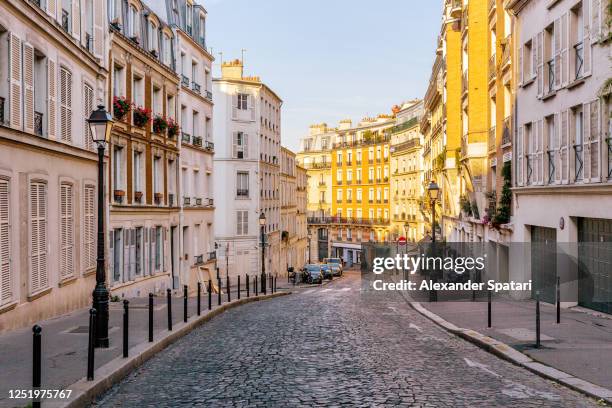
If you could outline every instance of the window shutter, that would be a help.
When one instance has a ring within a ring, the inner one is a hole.
[[[589,127],[589,137],[590,169],[590,176],[591,182],[599,182],[601,179],[600,169],[601,157],[601,152],[600,145],[601,147],[600,128],[600,109],[599,100],[597,99],[590,103],[590,114],[588,118],[585,127]]]
[[[246,159],[248,158],[248,134],[244,133],[243,132],[242,139],[242,146],[243,158]]]
[[[562,63],[561,58],[561,50],[562,46],[561,43],[562,39],[561,18],[559,18],[554,21],[554,53],[553,58],[554,64],[554,88],[559,89],[561,85],[561,67]]]
[[[585,77],[591,74],[591,67],[592,63],[591,58],[591,40],[592,38],[590,24],[592,24],[590,19],[592,8],[592,4],[590,5],[591,10],[589,10],[589,2],[585,0],[583,3],[583,17],[584,27],[583,31],[584,35],[583,42],[583,72]]]
[[[74,273],[74,239],[73,216],[73,186],[66,184],[62,184],[60,188],[60,236],[61,240],[60,263],[60,276],[62,280],[73,275]]]
[[[21,129],[22,123],[22,74],[21,45],[21,39],[12,33],[9,33],[9,51],[10,63],[9,67],[10,71],[10,96],[9,100],[10,112],[10,126],[15,129]]]
[[[12,287],[10,249],[10,218],[9,195],[9,181],[5,179],[0,179],[0,305],[4,304],[12,300]]]
[[[554,130],[555,134],[551,136],[555,142],[555,155],[553,163],[555,167],[553,178],[554,182],[558,184],[561,182],[562,169],[561,154],[562,143],[563,143],[561,136],[561,114],[557,112],[554,116]]]
[[[519,86],[522,86],[524,79],[524,69],[523,65],[524,57],[524,47],[520,45],[518,52],[518,70]]]
[[[256,99],[254,95],[248,95],[248,107],[250,111],[250,117],[253,122],[256,119],[255,114],[255,101]]]
[[[110,274],[110,275],[114,281],[114,275],[114,245],[114,239],[115,231],[111,229],[109,233],[109,257],[108,262]]]
[[[24,96],[23,94],[24,102],[23,106],[24,112],[24,131],[30,133],[34,133],[34,49],[32,45],[27,43],[23,43],[23,78]]]
[[[243,235],[242,230],[242,213],[241,211],[237,211],[236,216],[237,214],[236,223],[236,234],[239,235]]]
[[[104,57],[104,25],[105,0],[92,0],[93,8],[93,50],[95,55],[100,58]]]
[[[53,19],[57,19],[57,0],[47,0],[47,12]]]
[[[232,119],[237,119],[238,105],[238,96],[237,94],[233,94],[232,97]]]
[[[83,104],[84,108],[84,132],[85,137],[84,146],[87,150],[93,150],[93,144],[90,126],[87,121],[93,110],[94,96],[93,88],[87,84],[84,84],[84,100]]]
[[[62,67],[60,70],[60,134],[61,140],[68,143],[72,143],[72,122],[71,124],[72,116],[71,104],[72,82],[72,76],[69,71]]]
[[[530,55],[531,61],[530,68],[531,70],[530,75],[530,79],[536,78],[537,76],[538,60],[537,55],[537,35],[531,39],[531,51]]]
[[[569,151],[570,147],[569,134],[569,111],[565,110],[560,113],[560,143],[559,147],[560,165],[559,163],[561,183],[566,184],[569,182]]]
[[[72,36],[78,40],[80,39],[80,33],[81,29],[80,24],[81,20],[80,9],[80,0],[71,0],[72,28]]]
[[[516,185],[521,187],[524,183],[523,178],[523,167],[524,155],[523,142],[524,126],[522,125],[518,127],[516,136],[517,140],[516,141],[516,150],[517,148],[516,157]]]
[[[46,219],[46,184],[38,182],[33,182],[30,186],[30,223],[31,259],[30,282],[30,293],[36,293],[48,286],[47,265],[47,242]]]
[[[86,185],[84,191],[84,264],[84,268],[87,269],[93,268],[96,264],[95,241],[95,208],[94,204],[95,200],[95,188],[91,185]]]
[[[602,23],[601,18],[601,0],[591,0],[590,5],[590,16],[591,38],[591,42],[596,42],[600,39],[601,33],[601,27]]]
[[[243,214],[243,233],[244,235],[248,235],[248,211],[244,211]]]
[[[136,231],[135,229],[131,229],[130,231],[129,229],[129,244],[130,252],[129,256],[130,258],[130,269],[129,280],[133,280],[136,274],[136,258],[135,260],[136,253],[135,249],[136,245]]]
[[[238,156],[238,132],[233,132],[232,141],[232,156],[233,158],[237,158]]]
[[[544,91],[544,67],[543,62],[544,64],[543,57],[543,32],[537,33],[537,43],[536,47],[537,59],[537,95],[540,99],[543,95]]]
[[[130,253],[129,247],[130,229],[123,229],[123,267],[122,282],[125,282],[129,280],[130,272],[130,261],[129,257]]]
[[[57,97],[56,95],[57,91],[56,80],[56,64],[54,60],[48,59],[47,64],[47,82],[48,86],[47,103],[48,116],[47,129],[49,139],[56,139],[56,101]]]
[[[587,102],[583,104],[582,126],[583,130],[582,140],[583,152],[582,156],[583,160],[583,182],[589,182],[591,178],[591,147],[590,142],[591,138],[590,133],[590,103]]]

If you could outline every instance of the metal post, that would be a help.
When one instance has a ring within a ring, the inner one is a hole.
[[[188,286],[186,285],[184,285],[183,289],[183,303],[184,319],[185,324],[188,320]]]
[[[201,314],[201,282],[197,282],[197,315],[200,316]]]
[[[212,308],[212,281],[213,280],[209,279],[208,284],[208,310],[211,310]]]
[[[90,309],[89,326],[88,351],[87,376],[87,381],[93,381],[94,377],[94,356],[95,350],[94,348],[95,344],[96,318],[96,309]]]
[[[231,300],[231,295],[230,282],[230,278],[228,274],[226,277],[226,281],[227,297],[227,301],[230,302]]]
[[[172,332],[172,304],[171,293],[171,289],[167,288],[167,316],[168,330]]]
[[[103,167],[105,147],[102,143],[98,145],[98,206],[97,215],[98,219],[97,228],[97,250],[96,273],[96,285],[92,295],[93,301],[93,309],[95,309],[97,318],[95,323],[97,327],[95,331],[95,347],[108,348],[109,346],[108,328],[109,316],[109,293],[106,285],[105,256],[104,252],[105,246],[104,206],[104,172]]]
[[[42,328],[38,325],[34,325],[32,329],[33,333],[33,376],[32,385],[34,390],[40,389],[41,385],[41,363],[42,355],[41,338],[41,334]],[[36,398],[31,405],[34,407],[40,407],[41,404],[39,398]]]
[[[218,278],[218,305],[221,305],[222,301],[221,288],[221,280],[222,279]]]
[[[432,243],[434,243],[436,242],[436,238],[435,223],[436,223],[435,218],[436,214],[435,213],[435,200],[431,200],[432,216]]]
[[[491,328],[492,324],[492,313],[491,294],[491,290],[488,290],[488,327]]]
[[[255,296],[258,296],[258,281],[257,283],[258,278],[257,275],[255,275],[254,280],[255,286],[254,284],[255,288]]]
[[[538,290],[536,293],[536,348],[539,348],[541,344],[540,343],[540,293]]]
[[[129,317],[129,302],[126,298],[123,302],[124,309],[123,320],[123,357],[126,358],[128,357],[128,339]]]
[[[238,275],[237,280],[237,299],[241,300],[240,299],[241,295],[241,288],[240,275]]]
[[[476,291],[474,290],[472,290],[472,301],[473,303],[476,299]]]
[[[149,322],[148,329],[149,330],[148,334],[148,338],[149,342],[153,342],[153,293],[149,293],[149,313],[148,318]]]
[[[247,273],[245,276],[246,291],[246,295],[248,299],[250,296],[250,289],[249,276]]]
[[[261,255],[261,292],[266,295],[266,283],[265,262],[265,232],[263,224],[261,227],[261,244],[262,248]]]
[[[560,325],[560,314],[561,310],[560,301],[560,278],[561,277],[557,276],[556,298],[556,308],[557,306],[556,315],[556,323]]]

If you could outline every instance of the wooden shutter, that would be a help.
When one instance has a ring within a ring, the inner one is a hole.
[[[242,135],[242,146],[243,158],[246,159],[248,158],[248,134],[244,133]]]
[[[590,17],[591,39],[590,37],[592,43],[597,42],[600,38],[602,30],[601,31],[602,19],[601,6],[602,0],[590,0]]]
[[[590,132],[590,103],[587,102],[582,105],[583,109],[582,112],[582,127],[583,131],[582,140],[583,152],[582,156],[583,160],[583,182],[589,182],[591,178],[591,165],[590,161],[591,157]]]
[[[524,58],[524,47],[520,45],[518,52],[518,72],[519,86],[523,86],[522,85],[524,81],[524,68],[523,64]]]
[[[93,268],[96,264],[95,230],[95,188],[91,184],[84,187],[84,268],[87,269]]]
[[[72,83],[72,74],[66,69],[62,67],[60,69],[60,134],[61,140],[68,143],[72,143],[72,112],[71,105]]]
[[[11,127],[15,129],[21,129],[22,125],[22,63],[21,52],[22,48],[20,38],[11,32],[9,35],[9,57],[10,63],[9,67],[10,71],[10,94],[9,98],[10,114],[9,119]]]
[[[537,34],[537,38],[535,50],[537,54],[537,73],[536,71],[537,79],[536,77],[537,85],[537,96],[541,98],[544,93],[544,77],[543,44],[543,31]]]
[[[46,184],[39,182],[32,182],[30,186],[30,251],[31,256],[30,261],[30,293],[35,293],[40,291],[48,286],[47,261],[47,209]]]
[[[554,140],[555,150],[554,164],[555,168],[553,178],[554,182],[558,184],[561,182],[561,167],[562,169],[561,160],[561,146],[562,142],[561,137],[561,114],[557,112],[554,116],[554,135],[551,136]]]
[[[591,14],[592,4],[590,8],[587,0],[583,0],[583,21],[584,25],[583,34],[584,35],[583,42],[583,76],[587,76],[591,74],[591,54],[592,56],[591,47],[592,47],[591,42],[591,30],[590,26],[591,20]]]
[[[23,106],[24,124],[24,131],[30,133],[34,133],[34,49],[32,45],[28,43],[23,43],[23,86],[24,92],[23,96],[24,100]]]
[[[47,82],[48,86],[47,93],[47,113],[48,111],[47,127],[48,139],[56,139],[56,121],[57,85],[56,80],[57,76],[56,69],[56,62],[48,58],[47,65]]]
[[[0,179],[0,305],[4,304],[12,300],[12,286],[10,248],[10,217],[9,194],[9,181],[5,179]]]
[[[569,111],[568,110],[560,112],[560,126],[559,163],[560,175],[561,183],[566,184],[569,182],[570,145],[569,134]]]
[[[47,0],[47,12],[52,18],[56,20],[57,18],[57,0]]]
[[[256,115],[255,108],[255,103],[256,97],[253,95],[248,95],[247,99],[248,101],[248,108],[250,112],[250,118],[252,121],[256,120],[255,113]]]
[[[601,154],[600,109],[599,100],[597,99],[590,103],[589,111],[589,117],[586,118],[584,126],[589,128],[589,137],[588,141],[589,147],[590,177],[590,182],[599,182],[601,179]]]
[[[90,126],[87,121],[93,110],[94,96],[94,92],[92,87],[87,84],[84,84],[84,92],[83,96],[84,100],[83,102],[84,112],[84,136],[85,140],[84,143],[84,147],[88,150],[93,150],[93,144]]]
[[[123,267],[122,282],[128,281],[131,274],[130,271],[130,258],[129,260],[130,252],[129,244],[130,240],[130,229],[123,229]]]
[[[560,57],[561,65],[560,69],[561,75],[561,86],[566,87],[569,82],[569,70],[570,66],[569,59],[569,44],[570,40],[569,35],[569,14],[565,13],[561,18],[561,44]]]
[[[105,20],[104,16],[105,8],[105,0],[92,0],[93,8],[93,47],[94,55],[100,58],[104,56],[104,34]],[[116,13],[119,15],[121,13]],[[110,17],[114,18],[115,16]],[[109,0],[114,1],[116,0]]]
[[[71,0],[71,4],[72,10],[71,8],[72,26],[72,34],[74,38],[78,40],[80,39],[81,23],[80,4],[80,0]]]
[[[65,183],[60,186],[60,272],[60,278],[63,279],[73,276],[74,272],[74,230],[73,207],[73,186]]]
[[[531,61],[530,68],[531,70],[530,75],[530,79],[537,78],[538,58],[537,47],[538,39],[537,35],[532,38],[531,43],[531,51],[530,55]]]
[[[561,47],[562,49],[561,41],[562,35],[561,22],[561,18],[557,18],[554,22],[553,28],[554,32],[553,44],[554,48],[553,58],[554,64],[554,89],[559,89],[561,85],[561,68],[562,64],[561,57]],[[552,92],[552,89],[548,90]]]
[[[115,232],[112,228],[109,233],[109,255],[108,262],[110,274],[111,278],[112,277],[113,281],[115,281],[114,268],[114,238]]]
[[[232,97],[232,119],[237,119],[238,113],[237,115],[238,109],[238,94],[233,94]]]
[[[523,174],[524,163],[523,165],[524,159],[523,139],[524,131],[524,126],[522,125],[518,127],[516,135],[516,139],[515,143],[516,147],[516,185],[521,187],[524,183]]]

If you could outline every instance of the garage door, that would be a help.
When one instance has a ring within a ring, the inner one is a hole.
[[[579,305],[606,313],[612,313],[612,220],[606,219],[580,218],[578,222],[578,237],[579,245],[578,252],[579,268],[578,299]]]
[[[540,291],[540,300],[549,303],[554,303],[556,295],[556,261],[557,255],[556,246],[556,229],[544,227],[532,226],[531,231],[531,265],[532,287],[532,296],[535,300],[536,295],[536,291]]]

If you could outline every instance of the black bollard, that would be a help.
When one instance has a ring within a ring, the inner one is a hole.
[[[129,302],[127,299],[123,301],[124,310],[123,319],[123,357],[126,358],[128,357],[128,339],[129,317]]]
[[[472,301],[473,303],[476,299],[476,291],[474,290],[472,290]]]
[[[557,307],[556,314],[556,323],[560,325],[560,314],[561,310],[560,303],[560,278],[561,277],[557,276],[557,280],[556,295],[557,299],[556,300],[556,309]]]
[[[538,290],[536,293],[536,348],[540,348],[540,293]]]
[[[491,328],[492,322],[492,311],[491,294],[491,290],[488,290],[488,328]]]
[[[221,286],[221,280],[222,279],[218,278],[218,305],[221,305],[222,301]]]
[[[184,319],[185,324],[188,320],[188,286],[186,285],[184,285],[183,290],[184,288],[183,299]]]
[[[87,381],[94,381],[94,354],[95,350],[94,347],[95,333],[96,313],[96,309],[90,309],[89,324],[88,352],[87,373]]]
[[[230,302],[231,300],[231,293],[230,282],[230,278],[228,274],[226,277],[226,283],[227,297],[227,301]]]
[[[149,342],[153,342],[153,293],[149,293],[149,327],[148,338]]]
[[[254,278],[255,295],[256,296],[258,296],[258,278],[256,274]]]
[[[240,300],[241,296],[241,288],[240,275],[238,275],[237,278],[237,299]]]
[[[208,310],[211,310],[212,308],[212,281],[213,280],[209,279],[208,284]]]
[[[246,291],[246,295],[248,299],[250,296],[250,292],[249,275],[247,274],[245,274],[245,279]]]
[[[171,289],[167,288],[167,310],[168,330],[172,332],[172,304],[171,293]]]
[[[275,276],[274,281],[274,291],[276,294],[277,288],[277,276]]]
[[[197,315],[200,316],[201,314],[201,284],[199,281],[197,284]]]
[[[32,329],[33,333],[33,380],[32,384],[34,391],[40,389],[41,385],[41,379],[42,375],[41,368],[42,351],[41,344],[41,334],[42,328],[38,325],[34,325]],[[39,398],[37,398],[32,402],[32,407],[40,407],[41,405]]]

